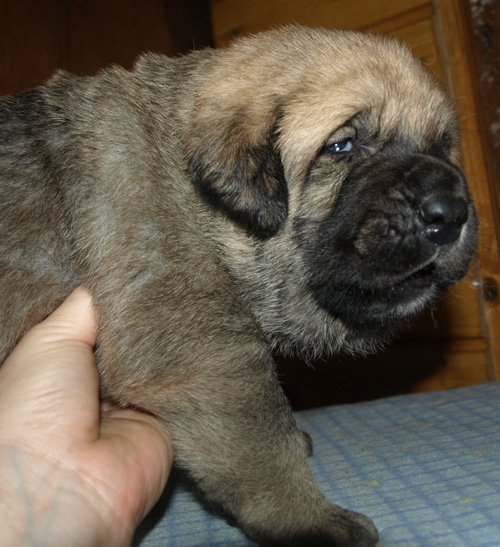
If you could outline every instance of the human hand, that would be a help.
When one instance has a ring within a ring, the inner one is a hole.
[[[99,380],[93,352],[96,339],[96,322],[92,312],[90,296],[82,289],[77,289],[53,314],[26,334],[0,369],[0,542],[2,546],[25,544],[87,546],[95,545],[118,546],[130,544],[136,527],[158,499],[166,483],[173,459],[173,450],[166,433],[154,417],[132,409],[119,409],[99,401]]]

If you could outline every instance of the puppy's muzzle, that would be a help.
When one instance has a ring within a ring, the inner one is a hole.
[[[375,330],[385,328],[395,320],[400,320],[414,313],[430,300],[464,276],[476,248],[476,230],[477,220],[464,177],[459,169],[444,159],[426,154],[395,155],[389,154],[381,158],[375,158],[353,169],[342,187],[335,207],[318,232],[322,235],[310,254],[311,272],[311,289],[320,305],[348,325],[359,330]]]

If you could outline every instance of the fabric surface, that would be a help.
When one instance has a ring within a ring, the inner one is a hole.
[[[303,411],[296,414],[299,425],[311,435],[314,443],[314,456],[310,458],[310,466],[321,489],[332,502],[368,515],[374,520],[380,535],[379,546],[500,546],[500,382],[440,392],[400,396],[369,402]],[[172,546],[176,547],[249,545],[253,544],[222,516],[213,514],[200,502],[188,480],[176,471],[159,504],[139,529],[134,544],[142,546]]]

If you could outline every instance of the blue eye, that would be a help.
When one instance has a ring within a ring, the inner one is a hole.
[[[354,147],[354,138],[347,138],[347,139],[333,143],[327,147],[328,152],[336,154],[347,153],[352,151]]]

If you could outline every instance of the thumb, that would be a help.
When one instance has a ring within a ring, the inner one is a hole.
[[[8,423],[11,419],[21,427],[23,422],[34,424],[66,423],[70,426],[71,415],[65,415],[65,409],[80,407],[87,419],[87,427],[82,430],[86,435],[98,427],[95,416],[99,415],[98,385],[99,381],[93,353],[93,348],[96,339],[97,323],[91,307],[91,297],[84,289],[80,288],[74,291],[62,305],[42,322],[29,331],[22,339],[0,369],[0,383],[2,396],[0,400],[0,413],[3,423]]]
[[[43,321],[32,329],[24,338],[20,345],[27,339],[30,343],[32,338],[36,338],[37,342],[41,346],[40,350],[42,351],[60,342],[81,342],[93,347],[96,341],[97,322],[93,312],[91,297],[89,293],[83,288],[79,287],[71,293],[69,297],[51,314]]]

